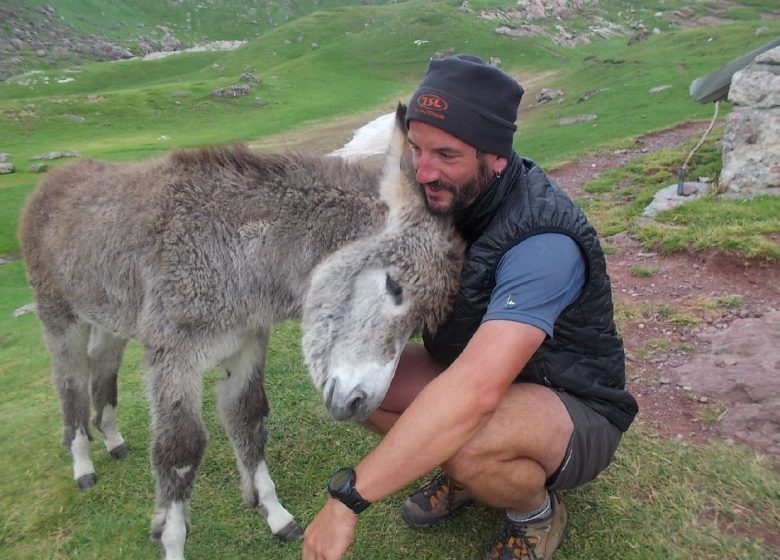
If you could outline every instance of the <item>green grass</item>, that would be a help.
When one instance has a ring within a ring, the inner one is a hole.
[[[659,269],[657,266],[634,266],[629,268],[629,272],[632,276],[637,277],[651,277],[657,273]]]
[[[244,48],[233,52],[187,54],[153,62],[78,65],[73,73],[40,65],[49,83],[0,84],[0,151],[11,152],[19,173],[0,177],[0,255],[18,255],[18,212],[40,176],[27,172],[31,156],[53,150],[77,150],[89,157],[136,161],[176,147],[261,138],[384,106],[408,97],[434,51],[449,49],[502,58],[502,67],[525,80],[548,74],[544,86],[564,89],[564,102],[521,112],[516,149],[549,167],[590,150],[609,150],[629,146],[637,135],[692,119],[710,119],[712,106],[695,104],[687,95],[688,82],[766,41],[754,33],[758,24],[780,34],[780,23],[758,17],[774,7],[772,2],[741,2],[731,8],[739,22],[696,30],[679,30],[665,17],[654,22],[664,32],[628,47],[625,37],[574,48],[559,47],[545,38],[512,39],[495,34],[495,24],[455,10],[460,0],[425,2],[301,2],[256,4],[254,16],[243,3],[223,3],[240,17],[216,17],[213,12],[194,13],[195,0],[186,0],[176,9],[173,2],[64,0],[55,5],[66,22],[87,33],[99,29],[118,40],[128,42],[143,15],[166,19],[179,38],[194,42],[209,38],[253,38]],[[98,436],[92,447],[99,480],[93,491],[80,493],[71,479],[69,453],[59,445],[59,405],[50,381],[50,365],[35,315],[13,316],[14,310],[31,301],[21,261],[0,266],[0,470],[0,556],[10,559],[151,558],[160,552],[147,536],[154,492],[148,457],[149,424],[140,347],[130,344],[120,379],[120,426],[133,452],[125,462],[109,459]],[[625,437],[612,466],[595,482],[565,495],[570,517],[569,534],[556,558],[680,559],[767,558],[779,555],[776,538],[780,481],[771,459],[739,446],[690,446],[660,438],[641,418]],[[672,183],[691,145],[640,159],[589,184],[582,205],[603,236],[626,231],[652,248],[665,251],[712,249],[777,260],[778,200],[721,201],[711,197],[658,217],[660,225],[644,226],[638,217],[657,189]],[[335,468],[357,462],[377,440],[354,425],[335,423],[327,415],[301,361],[298,323],[289,321],[274,329],[267,369],[267,386],[272,405],[268,462],[282,501],[305,525],[325,500],[324,481]],[[192,503],[188,558],[300,558],[300,544],[276,543],[260,517],[242,506],[233,456],[214,409],[214,387],[219,378],[213,371],[205,377],[204,414],[211,438]],[[494,532],[500,513],[474,505],[446,528],[426,533],[407,530],[396,513],[406,493],[402,491],[365,512],[349,559],[475,558]],[[696,325],[701,314],[695,303],[691,312],[666,305],[616,306],[619,324],[657,314],[676,324]],[[594,16],[621,12],[624,21],[682,7],[683,1],[634,3],[606,0],[588,8]],[[689,176],[719,176],[718,131],[694,159]],[[254,71],[262,80],[247,98],[217,99],[208,93],[235,82],[243,71]],[[598,120],[560,128],[558,119],[586,112],[599,114]],[[472,0],[472,9],[515,7],[515,1]],[[582,92],[603,87],[610,90],[578,104]],[[739,307],[740,298],[720,298],[713,306]],[[648,89],[664,82],[674,87],[652,95]],[[656,352],[667,349],[661,338],[648,343]],[[84,123],[70,122],[63,114],[83,115]],[[554,32],[555,19],[539,22]],[[75,76],[75,82],[56,83],[63,76]],[[182,15],[193,11],[190,29]]]
[[[12,310],[30,299],[19,261],[0,267],[0,344],[3,399],[0,405],[0,469],[4,474],[0,506],[4,513],[0,534],[4,559],[48,558],[55,559],[120,557],[132,560],[156,556],[157,546],[146,538],[153,500],[153,485],[148,462],[149,429],[140,348],[131,344],[120,377],[120,424],[133,453],[125,462],[109,459],[98,436],[92,446],[99,482],[90,492],[80,492],[72,481],[68,452],[58,444],[60,430],[57,399],[49,381],[48,358],[42,350],[38,321],[32,314],[13,319]],[[565,495],[570,521],[568,536],[556,558],[564,560],[579,558],[760,558],[772,555],[759,536],[772,533],[780,521],[776,503],[780,482],[769,458],[740,447],[716,445],[702,448],[660,439],[641,420],[626,435],[612,466],[595,482]],[[269,463],[281,500],[304,523],[311,519],[325,499],[324,480],[339,466],[356,462],[376,440],[354,425],[336,423],[327,416],[300,360],[298,325],[292,321],[275,328],[267,370],[267,388],[273,406],[269,422]],[[201,469],[192,503],[188,558],[300,558],[300,544],[277,544],[258,515],[242,506],[233,455],[216,415],[214,397],[215,373],[206,376],[204,414],[210,435],[209,448]],[[362,517],[350,559],[440,558],[463,559],[476,557],[495,531],[499,513],[481,506],[471,506],[448,527],[427,533],[407,530],[397,513],[406,493],[401,492],[369,509]]]
[[[586,185],[584,190],[590,195],[578,201],[601,234],[607,236],[627,230],[648,248],[666,253],[689,250],[702,251],[714,249],[750,258],[780,260],[780,246],[775,240],[780,231],[780,197],[765,196],[746,199],[731,200],[711,195],[659,214],[650,222],[641,220],[642,213],[658,190],[677,182],[677,171],[698,139],[692,139],[686,145],[637,158],[624,167],[606,172]],[[700,177],[716,178],[720,175],[721,155],[718,146],[723,134],[723,128],[715,131],[693,159],[688,174],[689,179]]]

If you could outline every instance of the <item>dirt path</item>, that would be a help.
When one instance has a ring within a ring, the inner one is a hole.
[[[619,251],[606,257],[616,302],[624,316],[620,329],[626,345],[629,386],[639,401],[641,418],[663,435],[693,442],[704,442],[716,439],[747,444],[760,451],[780,456],[780,268],[776,263],[738,258],[715,252],[662,255],[647,251],[624,233],[605,240]],[[585,157],[550,171],[550,175],[574,197],[581,196],[584,184],[608,170],[623,166],[638,155],[678,145],[704,132],[707,122],[693,122],[637,138],[637,148],[610,154]],[[631,272],[634,267],[657,269],[651,277],[638,277]]]

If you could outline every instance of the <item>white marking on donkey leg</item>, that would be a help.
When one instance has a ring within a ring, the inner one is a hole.
[[[96,476],[94,467],[89,455],[89,439],[86,433],[83,429],[79,429],[76,433],[70,445],[70,449],[73,460],[73,478],[78,484],[81,490],[85,490],[93,486],[96,482]]]
[[[184,560],[184,546],[186,539],[187,532],[185,511],[183,502],[177,501],[172,501],[165,514],[165,524],[160,539],[163,547],[165,560]]]
[[[117,426],[116,413],[114,407],[110,405],[106,405],[103,409],[101,417],[101,424],[99,427],[104,439],[104,444],[109,453],[114,457],[120,459],[126,458],[128,454],[128,449],[123,438],[119,432]]]
[[[257,493],[259,508],[263,513],[270,528],[275,536],[284,540],[294,540],[299,538],[302,532],[292,516],[280,503],[275,491],[275,485],[271,478],[265,461],[261,461],[255,472],[254,482]]]

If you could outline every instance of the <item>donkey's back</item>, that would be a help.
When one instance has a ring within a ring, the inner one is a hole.
[[[296,155],[259,155],[237,145],[175,152],[152,162],[117,164],[87,160],[56,169],[44,179],[24,210],[20,233],[29,279],[42,306],[53,305],[79,315],[123,337],[137,337],[144,341],[158,336],[162,317],[172,326],[213,326],[264,324],[299,314],[302,295],[310,271],[322,257],[348,242],[376,231],[382,222],[383,208],[377,192],[377,172],[338,160]]]

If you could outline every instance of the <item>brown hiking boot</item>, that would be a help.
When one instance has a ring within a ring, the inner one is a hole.
[[[430,481],[409,497],[402,507],[401,515],[403,519],[410,527],[420,529],[433,527],[445,523],[452,514],[470,502],[471,498],[470,492],[463,486],[456,482],[442,471]]]
[[[554,492],[550,492],[552,512],[547,518],[522,524],[512,521],[505,514],[502,528],[495,543],[486,556],[484,560],[551,560],[555,551],[561,543],[566,526],[567,516],[565,508],[563,504]]]

